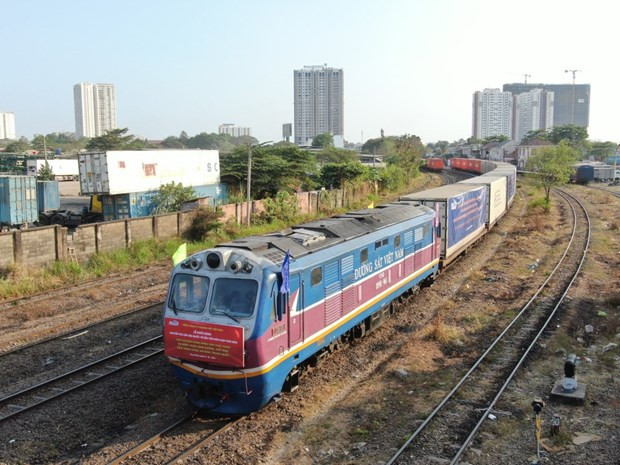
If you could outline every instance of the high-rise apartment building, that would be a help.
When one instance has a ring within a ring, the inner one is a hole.
[[[329,133],[342,136],[344,132],[343,91],[343,70],[325,66],[306,66],[302,69],[294,71],[294,140],[297,145],[307,145],[311,143],[313,138],[320,134]]]
[[[16,139],[15,120],[14,113],[10,112],[0,112],[0,140],[5,139]]]
[[[106,131],[117,128],[116,113],[116,106],[115,89],[114,84],[90,83],[79,83],[74,86],[74,97],[76,128],[76,138],[91,137],[97,137],[103,135]]]
[[[228,123],[220,124],[218,130],[220,134],[228,134],[234,137],[247,136],[251,136],[251,128],[247,127],[241,127],[234,124]]]
[[[518,95],[536,88],[554,92],[553,119],[552,127],[555,127],[570,124],[587,128],[589,124],[590,84],[571,84],[535,84],[514,83],[503,85],[503,90]]]
[[[512,138],[512,96],[510,92],[503,92],[499,89],[485,89],[483,92],[477,91],[473,94],[472,123],[472,137],[479,139],[484,139],[492,136],[503,135]]]
[[[529,131],[533,131],[541,129],[551,129],[553,126],[554,104],[554,92],[537,88],[513,96],[513,139],[519,143]]]

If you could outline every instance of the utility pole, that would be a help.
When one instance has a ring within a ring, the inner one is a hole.
[[[572,106],[571,119],[572,125],[575,125],[575,80],[576,74],[577,72],[581,72],[581,70],[574,69],[572,70],[565,70],[565,73],[572,73]]]
[[[252,159],[252,147],[261,147],[268,144],[272,144],[272,141],[267,141],[253,146],[250,142],[248,145],[248,157],[247,180],[247,194],[246,217],[247,215],[246,222],[247,226],[250,226],[251,222],[251,181]]]
[[[48,164],[47,161],[47,156],[46,141],[46,137],[47,136],[43,135],[44,149],[44,156],[46,164],[46,168]]]
[[[528,77],[532,77],[532,76],[526,73],[525,75],[524,73],[525,83],[526,85],[527,83],[527,79]]]

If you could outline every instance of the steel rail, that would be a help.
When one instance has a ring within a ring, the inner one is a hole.
[[[6,308],[14,308],[24,302],[33,303],[39,300],[40,297],[56,297],[73,291],[77,291],[82,289],[91,287],[96,284],[106,284],[113,283],[127,279],[127,273],[117,273],[101,278],[95,278],[78,283],[58,287],[38,292],[25,296],[17,297],[9,299],[0,300],[0,312]],[[139,271],[137,270],[132,271],[133,275],[142,275],[152,273],[154,268],[166,268],[166,262],[153,265],[147,269]]]
[[[173,465],[186,458],[201,448],[209,442],[213,440],[218,436],[239,423],[247,417],[241,417],[228,423],[218,430],[212,433],[201,439],[195,443],[187,449],[177,455],[165,464],[167,465]]]
[[[588,212],[579,199],[559,189],[555,189],[565,198],[570,196],[583,210],[588,225],[586,243],[583,251],[582,256],[576,271],[557,303],[544,323],[517,363],[512,371],[473,429],[449,465],[456,465],[459,460],[499,399],[538,341],[555,315],[560,306],[563,302],[572,285],[578,276],[584,264],[590,243],[591,235],[591,223]],[[574,206],[570,204],[574,214]]]
[[[602,191],[612,195],[618,198],[620,198],[620,192],[612,191],[612,190],[601,187],[595,186],[587,186],[590,188]]]
[[[386,465],[393,465],[434,418],[440,412],[444,406],[454,395],[470,376],[486,358],[493,348],[503,339],[505,334],[520,320],[522,316],[544,289],[555,274],[566,257],[577,233],[577,215],[572,204],[574,222],[572,233],[568,244],[562,256],[550,274],[532,297],[528,301],[508,325],[478,359],[461,379],[419,426],[408,439],[391,458]],[[580,270],[588,248],[590,237],[590,220],[584,207],[580,204],[584,210],[588,223],[588,230],[586,247],[584,248],[583,257],[577,271],[570,282],[561,298],[562,301]],[[488,410],[482,417],[481,423],[485,419],[488,414]],[[468,446],[470,439],[464,442],[464,447]],[[548,321],[543,325],[546,328]],[[523,363],[520,361],[519,366]]]
[[[110,462],[108,462],[108,465],[118,465],[128,459],[137,455],[159,441],[166,434],[195,417],[195,412],[177,421],[155,435],[139,444],[130,450],[120,455]]]
[[[60,381],[65,380],[71,376],[84,372],[96,366],[99,366],[113,359],[121,357],[129,353],[143,348],[148,345],[161,340],[163,336],[158,336],[83,366],[20,391],[6,396],[0,400],[0,406],[4,406],[10,401],[20,397],[30,395],[37,390],[51,385]],[[104,373],[96,374],[92,378],[85,381],[80,381],[75,386],[64,388],[58,388],[56,393],[47,397],[37,397],[38,401],[23,407],[17,405],[18,410],[0,418],[1,423],[20,414],[40,406],[54,399],[58,398],[110,375],[121,371],[140,362],[162,353],[164,349],[157,349],[152,352],[145,355],[141,355],[136,359],[122,365]]]
[[[20,346],[14,348],[10,350],[0,353],[0,358],[12,354],[49,342],[59,339],[65,338],[92,328],[98,325],[108,323],[115,320],[159,306],[164,304],[163,300],[118,314],[78,328],[56,335],[51,336]]]

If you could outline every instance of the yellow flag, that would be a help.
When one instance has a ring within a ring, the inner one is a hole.
[[[188,244],[184,243],[183,244],[178,247],[178,248],[174,253],[172,257],[173,265],[175,266],[177,265],[186,258],[187,258],[187,245]]]
[[[371,202],[368,206],[367,208],[374,208],[374,202]]]

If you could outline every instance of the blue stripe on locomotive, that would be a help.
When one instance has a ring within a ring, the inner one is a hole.
[[[353,318],[339,325],[316,341],[299,350],[292,349],[285,359],[262,375],[243,378],[222,380],[210,379],[209,384],[222,386],[224,391],[232,394],[236,397],[222,403],[213,399],[193,399],[195,406],[222,414],[242,414],[257,410],[267,404],[271,398],[281,392],[284,381],[292,369],[388,304],[397,297],[438,271],[437,262],[418,276],[396,288]],[[368,261],[373,262],[387,253],[395,251],[393,239],[400,234],[401,248],[406,249],[403,259],[419,249],[432,245],[434,213],[429,208],[426,213],[414,218],[296,259],[291,262],[291,276],[300,275],[301,280],[305,281],[306,300],[303,308],[307,309],[325,298],[325,277],[321,286],[310,287],[312,269],[334,262],[339,263],[341,259],[354,254],[354,270],[362,266],[360,254],[362,249],[368,248]],[[254,339],[265,333],[272,326],[271,298],[272,281],[262,283],[259,313],[254,330],[250,338]],[[404,233],[424,225],[428,225],[427,232],[415,250],[412,244],[410,251],[405,245]],[[183,386],[189,389],[197,381],[201,381],[200,377],[174,365],[175,374]],[[389,239],[388,245],[375,249],[375,242],[387,238]],[[349,284],[358,283],[369,276],[365,274]],[[369,275],[388,267],[383,266],[374,270]],[[291,285],[291,294],[298,289]],[[304,335],[298,344],[303,347]],[[342,283],[342,274],[339,269],[339,278]],[[252,394],[246,396],[246,387]],[[274,267],[273,271],[279,272],[279,267]]]

